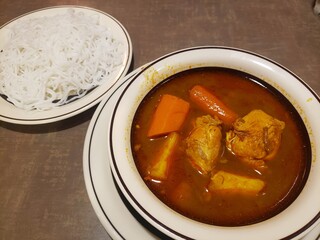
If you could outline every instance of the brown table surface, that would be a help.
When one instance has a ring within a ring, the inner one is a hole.
[[[288,68],[299,76],[320,95],[320,18],[312,12],[313,0],[294,0],[286,1],[272,0],[264,1],[248,0],[244,1],[226,0],[182,0],[178,1],[158,0],[153,1],[135,0],[15,0],[0,0],[0,25],[20,15],[36,9],[57,5],[80,5],[92,7],[106,12],[118,19],[126,28],[131,36],[134,52],[133,69],[170,52],[184,48],[202,45],[218,45],[240,48],[255,52],[272,59]],[[0,239],[109,239],[108,235],[99,221],[92,207],[86,191],[83,174],[82,151],[87,128],[95,109],[95,107],[77,116],[56,123],[37,126],[23,126],[0,122]]]

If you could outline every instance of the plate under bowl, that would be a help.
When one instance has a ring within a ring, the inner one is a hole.
[[[224,47],[216,47],[206,46],[181,50],[167,55],[156,60],[133,78],[119,97],[114,109],[109,130],[109,155],[112,170],[116,181],[124,195],[137,212],[151,224],[170,237],[177,239],[211,239],[213,235],[218,239],[290,239],[299,239],[308,232],[310,227],[320,220],[320,187],[318,180],[320,173],[320,143],[318,138],[320,131],[318,120],[320,113],[320,101],[318,96],[306,83],[293,73],[279,64],[262,56],[244,50]],[[157,84],[175,73],[191,68],[204,66],[212,66],[230,68],[248,73],[261,79],[277,89],[288,99],[300,114],[307,129],[311,143],[312,152],[311,167],[310,173],[304,188],[295,201],[287,208],[279,214],[269,219],[259,223],[240,227],[221,227],[200,223],[189,219],[173,211],[160,201],[147,187],[140,176],[135,166],[131,151],[130,139],[131,125],[135,112],[144,96]]]

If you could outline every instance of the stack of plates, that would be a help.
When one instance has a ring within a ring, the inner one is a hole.
[[[83,158],[84,176],[88,194],[90,198],[93,207],[98,217],[102,224],[113,239],[166,239],[169,238],[152,226],[137,213],[118,189],[117,185],[113,177],[109,161],[109,134],[111,118],[116,104],[120,96],[126,88],[129,83],[134,80],[136,76],[140,74],[149,64],[135,70],[119,81],[117,83],[107,95],[97,108],[89,126],[86,137],[84,147]],[[301,240],[314,240],[319,237],[320,229],[320,224],[315,224],[314,229]]]

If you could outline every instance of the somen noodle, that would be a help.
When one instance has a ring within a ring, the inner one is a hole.
[[[123,53],[120,46],[122,43],[115,39],[108,28],[100,24],[98,15],[86,15],[81,12],[77,13],[70,9],[64,14],[60,14],[49,17],[40,17],[17,22],[10,30],[11,35],[10,39],[7,43],[0,51],[0,94],[5,95],[6,99],[19,108],[27,110],[47,110],[70,102],[83,96],[91,89],[102,84],[107,80],[111,73],[121,66]]]

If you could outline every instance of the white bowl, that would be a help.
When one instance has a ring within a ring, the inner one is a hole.
[[[282,66],[266,58],[244,50],[221,47],[204,46],[195,48],[181,50],[167,55],[156,60],[148,66],[135,77],[131,81],[121,95],[113,112],[110,128],[109,142],[111,165],[112,171],[121,191],[137,212],[152,225],[170,237],[177,239],[229,239],[298,239],[308,233],[320,220],[320,184],[319,180],[320,172],[320,138],[320,125],[318,121],[320,114],[320,100],[316,93],[312,91],[310,87],[297,76]],[[144,96],[157,84],[173,74],[187,69],[202,66],[215,66],[235,69],[248,73],[261,79],[279,90],[293,105],[301,116],[309,134],[312,152],[311,169],[305,185],[300,194],[292,204],[280,213],[269,219],[252,225],[237,227],[222,227],[205,224],[187,218],[172,210],[159,200],[148,188],[139,174],[136,168],[131,151],[130,138],[131,124],[136,110]]]

